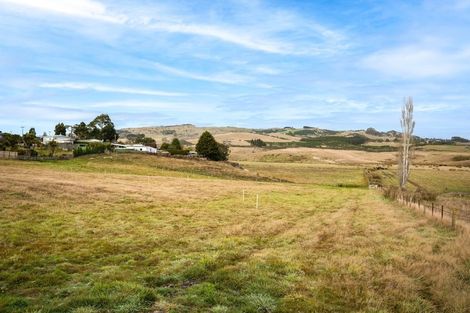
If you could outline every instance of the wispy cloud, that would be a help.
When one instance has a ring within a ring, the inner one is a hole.
[[[40,10],[73,17],[77,17],[98,20],[105,22],[118,23],[124,23],[127,21],[127,17],[123,15],[116,15],[110,14],[105,5],[97,1],[89,0],[72,0],[68,1],[54,0],[42,0],[38,1],[24,0],[0,0],[0,2],[17,6],[22,6],[27,8]]]
[[[436,77],[449,76],[470,70],[470,47],[458,50],[447,51],[436,47],[416,46],[405,46],[387,50],[383,50],[373,53],[362,60],[363,66],[380,72],[384,74],[402,78],[416,78],[420,79],[430,77]]]
[[[269,75],[277,75],[281,73],[281,71],[272,67],[263,65],[261,65],[253,68],[253,71],[257,73]]]
[[[43,83],[38,86],[42,88],[60,89],[83,90],[91,90],[99,92],[117,93],[132,94],[140,95],[159,96],[167,96],[171,97],[178,96],[185,96],[186,94],[182,93],[170,92],[155,90],[120,87],[104,85],[92,83],[70,82],[65,82],[61,83]]]
[[[119,101],[97,102],[87,106],[96,109],[101,109],[106,110],[110,108],[127,110],[128,109],[133,109],[133,111],[147,111],[150,109],[155,110],[159,110],[171,112],[184,112],[188,113],[195,112],[203,112],[207,113],[214,112],[215,106],[207,102],[203,103],[188,102],[182,101],[173,102],[157,101],[146,101],[138,99],[133,100]]]
[[[310,22],[286,10],[282,15],[276,12],[270,16],[268,8],[263,8],[263,14],[267,16],[259,24],[251,25],[238,24],[234,27],[223,23],[205,23],[190,21],[191,17],[180,15],[168,15],[163,17],[161,12],[155,16],[134,13],[134,11],[124,7],[115,7],[111,9],[99,1],[89,0],[71,0],[67,1],[55,0],[32,1],[28,0],[0,0],[0,4],[5,3],[9,5],[26,7],[30,9],[71,17],[90,19],[98,21],[125,25],[133,28],[172,33],[207,37],[249,49],[268,53],[288,55],[315,55],[335,52],[346,47],[344,35],[317,23]],[[289,33],[294,37],[304,39],[299,42],[292,41],[281,35],[283,33]]]
[[[217,73],[213,74],[203,74],[195,73],[188,71],[180,69],[156,62],[153,62],[152,65],[158,70],[165,73],[176,76],[186,78],[197,80],[212,82],[222,83],[227,84],[240,84],[245,83],[251,80],[249,77],[228,72]]]
[[[117,126],[187,122],[201,124],[242,124],[254,127],[290,125],[297,126],[356,127],[399,128],[399,113],[403,95],[412,95],[415,100],[419,129],[437,135],[442,134],[437,125],[450,125],[453,134],[468,134],[469,75],[470,71],[469,0],[451,0],[444,4],[438,0],[373,2],[238,0],[220,1],[120,0],[0,0],[0,111],[9,116],[9,121],[0,118],[0,126],[31,125],[47,131],[61,118],[73,124],[79,119],[87,120],[102,112],[110,113]],[[446,130],[443,135],[451,135],[451,130]],[[427,117],[427,127],[421,117]]]

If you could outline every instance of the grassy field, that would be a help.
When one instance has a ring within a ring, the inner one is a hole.
[[[420,186],[431,192],[436,194],[453,193],[461,193],[470,194],[470,170],[466,168],[442,167],[443,168],[420,167],[413,167],[411,170],[410,179],[411,183],[408,184],[407,188],[413,190]],[[379,171],[383,178],[384,185],[397,185],[398,183],[396,171],[396,168]]]
[[[347,167],[244,163],[242,169],[226,164],[133,155],[85,157],[59,162],[30,162],[0,161],[0,268],[0,312],[66,312],[81,313],[104,312],[432,312],[468,312],[470,305],[470,237],[468,232],[452,230],[434,223],[411,210],[387,201],[378,192],[363,188],[362,173],[357,167]],[[263,174],[288,180],[294,183],[258,181]],[[259,208],[254,204],[259,194]],[[245,202],[241,197],[245,189]]]
[[[241,162],[242,166],[252,172],[256,172],[263,177],[269,177],[274,180],[279,179],[295,183],[310,184],[345,187],[363,187],[368,186],[363,175],[363,168],[359,166],[336,165],[328,164],[283,163],[275,162]]]
[[[363,165],[382,164],[394,165],[397,161],[397,152],[370,152],[354,150],[344,150],[320,148],[305,148],[265,149],[246,147],[233,147],[230,158],[235,161],[240,162],[246,161],[253,162],[304,163],[319,164],[337,164],[363,166]],[[430,145],[416,147],[413,153],[413,164],[432,166],[438,165],[443,166],[470,167],[470,146],[458,145]]]

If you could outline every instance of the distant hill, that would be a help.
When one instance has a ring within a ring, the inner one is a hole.
[[[217,141],[233,147],[248,147],[253,140],[260,140],[265,143],[265,147],[276,148],[299,147],[313,147],[347,149],[357,149],[371,151],[393,151],[397,149],[401,133],[395,130],[385,131],[379,131],[371,127],[364,130],[332,130],[309,126],[303,126],[302,128],[286,127],[260,129],[244,128],[227,126],[223,127],[199,127],[192,124],[180,124],[182,125],[155,126],[132,128],[125,128],[118,130],[120,141],[126,142],[128,135],[143,134],[156,140],[158,145],[164,142],[169,142],[176,137],[186,146],[194,146],[203,132],[207,130],[213,134]],[[455,136],[450,139],[422,138],[418,136],[414,136],[415,143],[420,145],[429,144],[453,144],[470,145],[469,140]]]
[[[215,137],[217,141],[225,143],[232,146],[250,146],[249,141],[253,139],[260,139],[265,142],[277,143],[284,144],[321,137],[330,136],[349,137],[360,136],[364,137],[368,140],[393,142],[401,133],[395,131],[381,132],[371,128],[364,130],[350,130],[342,131],[324,129],[308,126],[301,128],[285,127],[279,128],[257,129],[234,127],[200,127],[190,124],[183,124],[181,125],[157,126],[130,128],[125,128],[118,130],[121,140],[125,141],[128,134],[143,134],[154,139],[159,143],[165,142],[169,142],[175,137],[190,144],[196,144],[199,137],[206,130],[212,133]]]

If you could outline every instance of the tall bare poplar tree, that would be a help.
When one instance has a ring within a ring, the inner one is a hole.
[[[411,156],[410,151],[413,132],[415,126],[415,122],[413,119],[413,99],[409,97],[405,99],[404,104],[402,108],[401,125],[402,133],[402,139],[400,148],[399,159],[399,168],[398,175],[400,187],[404,188],[408,180],[409,175],[410,171],[410,164]]]

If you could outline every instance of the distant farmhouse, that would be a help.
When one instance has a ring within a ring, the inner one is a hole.
[[[114,150],[117,152],[139,152],[155,154],[158,152],[158,149],[153,147],[147,146],[140,144],[124,145],[126,144],[112,144],[113,147],[114,145]]]
[[[66,150],[73,150],[74,146],[74,138],[70,137],[71,136],[57,135],[54,135],[50,136],[43,136],[42,139],[42,143],[45,145],[49,144],[50,142],[55,141],[61,149]]]
[[[83,149],[87,147],[88,145],[96,143],[102,143],[102,140],[94,139],[79,140],[71,136],[57,135],[53,135],[49,136],[42,136],[42,142],[45,146],[54,140],[62,150],[72,150],[78,148]],[[123,144],[112,144],[116,152],[138,152],[155,154],[159,151],[156,148],[147,146],[140,144],[125,145]]]

